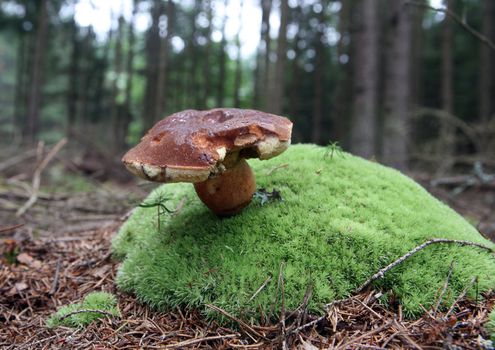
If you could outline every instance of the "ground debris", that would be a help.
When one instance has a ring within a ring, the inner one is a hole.
[[[442,310],[434,314],[426,310],[422,318],[414,320],[404,319],[400,307],[392,309],[383,306],[376,291],[367,290],[355,296],[331,305],[323,321],[298,331],[304,313],[304,322],[308,323],[316,318],[306,314],[304,299],[298,312],[286,312],[284,335],[276,320],[262,325],[247,324],[252,331],[244,332],[247,321],[232,330],[207,321],[196,311],[174,310],[166,313],[154,311],[138,303],[133,296],[122,294],[115,286],[116,263],[109,254],[111,237],[118,227],[118,222],[111,226],[61,239],[31,239],[18,242],[18,253],[15,263],[10,264],[3,258],[0,263],[0,349],[78,349],[97,348],[101,349],[168,348],[213,348],[217,349],[238,348],[259,349],[280,348],[282,337],[289,348],[311,349],[316,348],[348,349],[369,348],[407,348],[442,347],[470,349],[481,349],[488,335],[484,333],[483,324],[487,321],[488,313],[495,303],[495,294],[490,294],[477,303],[463,298],[447,318]],[[107,291],[117,295],[122,317],[113,319],[104,319],[98,324],[94,323],[84,329],[75,329],[60,327],[50,331],[45,325],[45,319],[59,307],[82,299],[86,294],[100,290]],[[35,261],[41,262],[41,266],[32,266]]]

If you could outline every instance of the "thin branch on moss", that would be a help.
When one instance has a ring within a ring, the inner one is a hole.
[[[468,24],[465,19],[461,18],[458,14],[446,8],[437,8],[429,5],[422,2],[414,1],[407,1],[404,5],[410,5],[420,7],[434,11],[434,12],[443,13],[450,18],[459,25],[476,38],[491,49],[495,51],[495,45],[490,39],[479,32]]]
[[[272,175],[275,171],[279,170],[279,169],[288,167],[290,165],[287,163],[283,163],[285,164],[281,164],[276,166],[269,170],[266,174],[268,176]]]
[[[479,243],[467,241],[447,239],[437,238],[436,239],[432,239],[416,247],[405,254],[390,264],[380,270],[363,283],[354,293],[355,294],[359,293],[368,287],[373,282],[384,277],[386,273],[412,256],[416,253],[420,251],[430,245],[435,244],[458,244],[464,246],[469,246],[476,247],[487,250],[492,253],[495,253],[494,249]]]
[[[445,318],[446,320],[453,311],[459,302],[461,300],[465,297],[469,289],[472,288],[475,283],[477,283],[478,279],[477,275],[476,277],[473,277],[469,284],[468,284],[454,302],[448,311],[444,316],[444,320]]]
[[[454,261],[453,259],[450,265],[448,274],[446,280],[440,293],[437,301],[433,310],[433,316],[436,316],[438,309],[439,308],[449,284],[450,280],[454,267]]]
[[[229,339],[236,338],[240,337],[240,334],[236,333],[232,334],[214,336],[199,338],[192,339],[188,340],[178,343],[166,346],[165,349],[170,349],[188,347],[192,345],[204,342],[216,340]]]
[[[114,318],[116,315],[106,311],[95,309],[81,309],[83,310],[78,310],[70,312],[64,315],[59,317],[58,319],[60,322],[74,315],[84,313],[98,313],[107,316],[111,318]]]
[[[266,286],[271,280],[272,278],[271,274],[270,276],[268,276],[262,284],[250,298],[248,301],[249,302],[251,302]]]
[[[487,250],[492,253],[495,253],[494,249],[484,245],[474,242],[458,240],[436,238],[428,241],[414,248],[390,264],[380,270],[363,283],[363,284],[351,294],[355,295],[361,292],[369,286],[374,281],[384,277],[385,274],[396,266],[400,264],[418,252],[430,245],[443,243],[450,244],[458,244],[464,246],[472,246]],[[302,330],[316,325],[326,319],[327,315],[324,315],[312,321],[302,325],[291,331],[290,334],[296,333]],[[325,305],[324,309],[328,312],[332,307],[350,298],[345,299],[335,300],[330,303]],[[466,293],[462,293],[460,298],[458,298],[457,302],[464,297]]]

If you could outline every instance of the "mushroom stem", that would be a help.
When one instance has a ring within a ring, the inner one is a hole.
[[[228,168],[220,174],[205,181],[196,183],[194,185],[197,194],[204,204],[218,216],[228,216],[233,215],[239,212],[250,203],[256,187],[254,174],[245,159],[241,158],[232,166]]]

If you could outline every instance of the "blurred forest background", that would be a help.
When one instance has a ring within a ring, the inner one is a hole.
[[[41,140],[50,144],[66,136],[70,145],[86,152],[84,156],[116,161],[128,147],[136,143],[144,132],[164,116],[183,109],[205,109],[222,106],[259,109],[287,116],[295,123],[293,142],[311,142],[322,144],[338,141],[345,150],[404,169],[412,167],[432,169],[440,175],[459,168],[470,169],[477,161],[489,167],[495,164],[495,0],[350,0],[346,1],[284,0],[49,0],[0,0],[0,141],[4,156],[34,146]],[[82,164],[89,167],[90,159],[86,159]]]

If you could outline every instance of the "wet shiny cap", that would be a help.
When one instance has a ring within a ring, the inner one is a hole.
[[[141,140],[141,142],[125,154],[122,161],[132,173],[147,180],[161,182],[201,182],[216,174],[224,169],[224,161],[231,155],[243,158],[251,158],[268,159],[276,156],[285,151],[290,144],[292,125],[291,121],[283,117],[255,110],[233,109],[227,107],[203,111],[193,110],[187,110],[173,114],[154,125]]]

